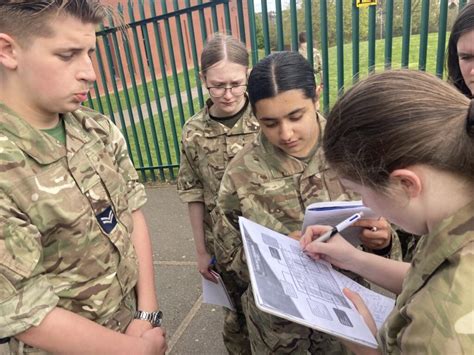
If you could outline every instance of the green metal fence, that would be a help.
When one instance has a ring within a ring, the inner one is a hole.
[[[174,180],[179,166],[181,128],[185,121],[202,108],[207,97],[199,78],[199,53],[208,36],[215,32],[224,32],[232,34],[246,44],[250,51],[252,65],[273,51],[298,49],[298,31],[306,31],[308,43],[316,43],[307,47],[309,60],[313,62],[313,51],[319,48],[323,64],[323,78],[324,88],[321,100],[323,111],[327,111],[344,89],[371,71],[400,67],[407,67],[430,71],[443,78],[447,32],[458,11],[467,1],[459,1],[459,7],[452,7],[452,1],[379,0],[377,5],[364,8],[356,7],[356,1],[330,0],[297,1],[235,0],[188,0],[130,1],[118,5],[117,10],[127,23],[127,27],[118,26],[111,17],[97,34],[96,68],[98,72],[98,79],[88,100],[87,105],[109,116],[122,130],[131,157],[143,181]]]

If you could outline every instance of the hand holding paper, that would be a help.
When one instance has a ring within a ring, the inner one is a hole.
[[[363,213],[363,219],[343,231],[340,234],[349,241],[352,245],[360,245],[362,241],[360,238],[364,228],[360,226],[356,226],[362,221],[366,221],[369,219],[379,219],[380,216],[376,214],[369,208],[363,205],[362,201],[334,201],[330,202],[313,203],[306,208],[302,229],[303,234],[308,226],[315,225],[325,225],[334,226],[356,213],[361,212]]]

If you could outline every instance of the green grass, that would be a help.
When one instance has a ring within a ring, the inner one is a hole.
[[[145,119],[142,123],[129,124],[126,129],[132,158],[136,166],[177,165],[180,147],[181,125],[178,107],[173,107],[174,121],[170,118],[169,112],[163,112],[163,130],[160,125],[159,116],[155,115],[153,119],[155,126],[155,131],[153,131],[150,119]],[[337,48],[332,46],[329,50],[329,84],[330,108],[337,99]],[[437,33],[431,33],[428,38],[426,68],[428,72],[435,73],[436,65]],[[344,44],[344,84],[346,88],[352,86],[352,43]],[[153,173],[149,170],[139,173],[143,179],[150,180],[170,180],[177,175],[177,168],[162,168],[162,176],[157,170]],[[419,42],[419,35],[411,36],[410,45],[409,66],[414,69],[418,68]],[[402,37],[393,38],[392,53],[392,68],[401,68]],[[359,62],[361,79],[368,74],[368,42],[360,42],[360,57]],[[376,71],[384,70],[384,41],[379,39],[376,43],[376,54],[375,65]],[[182,97],[186,97],[183,73],[179,77]],[[188,103],[183,103],[184,121],[190,117]],[[200,111],[197,97],[193,102],[193,106],[196,112]],[[190,79],[195,87],[194,73],[190,70]],[[140,91],[141,98],[139,102],[144,103],[143,87]],[[158,149],[155,149],[155,143],[152,135],[156,136]],[[264,57],[263,51],[259,51],[259,59]],[[169,146],[169,153],[167,156],[165,146]],[[171,86],[173,82],[171,78],[168,81]],[[160,95],[163,95],[162,87],[160,87]],[[122,92],[120,100],[125,100]],[[174,89],[170,88],[171,94],[174,94]],[[141,154],[142,163],[141,165],[139,155]],[[174,122],[175,129],[172,128],[172,122]]]
[[[174,120],[171,119],[168,111],[163,112],[163,118],[162,123],[164,130],[161,129],[160,120],[158,115],[154,115],[153,119],[155,130],[153,130],[151,120],[149,119],[143,120],[143,124],[140,122],[132,124],[127,127],[127,137],[129,144],[131,156],[136,167],[143,166],[170,166],[177,165],[180,148],[180,143],[182,127],[180,123],[180,119],[178,107],[174,107],[173,112]],[[161,168],[161,173],[156,170],[153,172],[149,170],[138,173],[143,180],[175,180],[177,173],[178,167]],[[184,115],[185,119],[191,117],[187,103],[183,105]],[[193,100],[193,105],[195,112],[199,112],[199,100],[197,98]],[[152,139],[155,134],[156,142]],[[155,144],[159,147],[155,150]],[[148,145],[149,150],[145,149]],[[172,124],[174,121],[174,130]],[[135,129],[136,135],[134,134]]]
[[[152,101],[155,100],[152,80],[145,85],[141,84],[137,85],[138,99],[141,105],[146,102],[145,97],[145,88],[148,92],[148,94]],[[112,84],[108,84],[111,105],[113,113],[118,112],[118,106],[117,101]],[[186,92],[185,78],[184,73],[178,73],[178,84],[181,92]],[[127,109],[127,102],[125,90],[121,90],[118,95],[122,109]],[[133,87],[129,87],[127,92],[129,97],[131,107],[136,107],[137,103],[134,93]],[[160,98],[164,98],[164,79],[157,79],[156,81]],[[194,69],[188,69],[190,88],[194,88],[196,85],[196,80],[194,72]],[[167,79],[170,95],[175,95],[175,85],[172,74]],[[102,95],[100,98],[105,114],[110,114],[106,99],[106,95]],[[93,97],[92,101],[93,107],[98,108],[98,99]],[[182,95],[183,98],[186,94]]]
[[[333,105],[337,99],[338,90],[337,85],[338,81],[337,76],[337,48],[332,46],[329,50],[329,107]],[[426,71],[434,74],[436,71],[436,62],[438,33],[431,33],[428,37],[426,64]],[[344,87],[347,88],[351,86],[353,81],[352,68],[352,43],[344,44]],[[418,69],[419,55],[419,35],[414,35],[410,37],[409,67],[412,69]],[[368,73],[368,42],[360,42],[359,56],[360,78],[364,78]],[[401,68],[402,44],[402,37],[395,37],[392,43],[392,63],[391,67],[394,69]],[[384,71],[384,58],[385,44],[384,40],[376,40],[375,71]]]

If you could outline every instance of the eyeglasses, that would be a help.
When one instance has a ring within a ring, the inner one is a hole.
[[[217,87],[207,87],[208,90],[211,97],[218,98],[219,98],[225,95],[226,91],[229,90],[235,96],[240,96],[244,94],[246,90],[247,86],[246,84],[241,84],[243,85],[239,85],[227,87],[221,87],[223,86]]]

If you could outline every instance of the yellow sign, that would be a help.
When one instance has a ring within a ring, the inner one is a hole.
[[[377,5],[377,1],[365,0],[356,0],[356,6],[359,7],[365,7]]]

